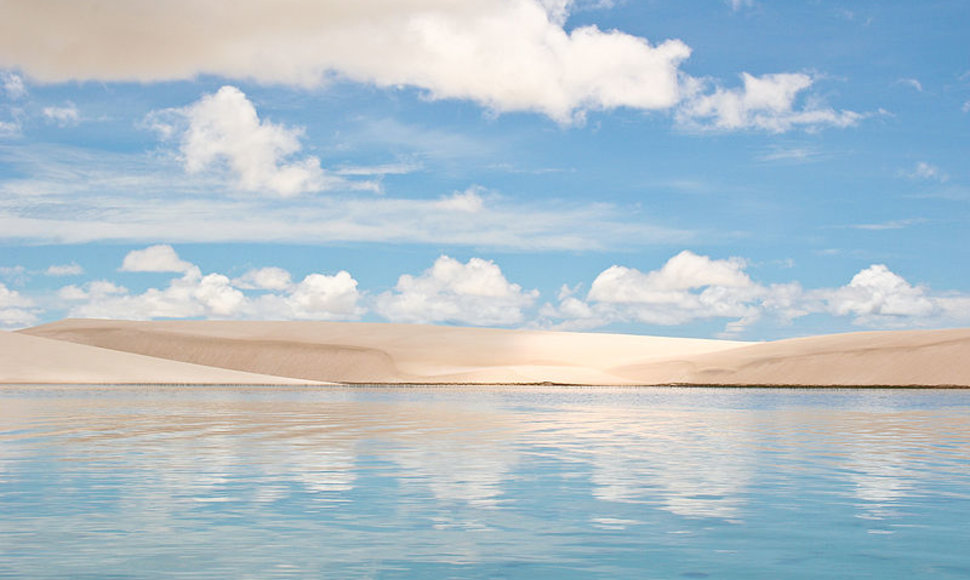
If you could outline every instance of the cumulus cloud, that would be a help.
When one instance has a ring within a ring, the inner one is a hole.
[[[354,320],[363,315],[367,310],[359,304],[361,297],[357,282],[347,271],[341,271],[334,275],[314,273],[307,276],[299,283],[291,286],[286,294],[270,294],[260,297],[253,305],[254,317],[263,318],[317,320]]]
[[[233,280],[233,284],[240,288],[249,289],[274,290],[286,290],[291,286],[292,282],[291,274],[287,270],[276,267],[265,267],[250,270],[241,276]]]
[[[846,285],[835,288],[804,289],[800,283],[765,284],[754,281],[746,272],[746,261],[736,258],[718,260],[685,251],[673,257],[661,268],[647,273],[621,266],[612,266],[597,276],[584,299],[575,295],[579,287],[563,287],[557,305],[545,304],[539,314],[551,326],[568,329],[590,329],[616,322],[637,322],[655,325],[678,325],[706,319],[728,319],[723,335],[732,336],[741,333],[757,322],[769,318],[786,325],[798,318],[811,314],[826,314],[850,320],[855,325],[877,328],[897,328],[964,323],[970,320],[970,296],[957,293],[934,293],[928,287],[911,284],[886,266],[877,264],[861,270]]]
[[[166,288],[151,288],[140,294],[130,294],[126,289],[109,282],[93,283],[84,288],[68,287],[61,290],[61,298],[72,298],[84,301],[70,309],[71,316],[129,319],[182,318],[231,318],[236,314],[245,301],[244,294],[230,285],[228,277],[218,274],[203,275],[197,267],[191,266],[182,277],[172,280]]]
[[[44,273],[48,276],[53,276],[57,277],[62,276],[73,276],[82,275],[84,271],[83,267],[76,263],[69,263],[71,264],[52,265],[47,268]]]
[[[234,280],[220,273],[203,273],[199,267],[181,260],[171,246],[160,245],[130,252],[125,258],[121,271],[176,272],[182,276],[170,280],[166,287],[150,288],[140,293],[133,293],[123,286],[104,280],[62,287],[57,296],[68,304],[69,316],[102,317],[142,320],[164,318],[274,319],[353,320],[367,312],[359,303],[361,296],[357,289],[357,281],[345,270],[333,275],[313,273],[294,285],[290,273],[282,268],[270,267],[252,270]]]
[[[478,213],[484,208],[484,201],[481,195],[483,188],[474,186],[462,192],[456,192],[449,196],[441,199],[435,204],[435,208],[451,211],[467,213]]]
[[[128,272],[186,272],[193,268],[193,264],[181,260],[171,245],[159,244],[140,250],[131,251],[125,257],[120,270]]]
[[[0,328],[9,329],[18,328],[28,326],[36,322],[37,318],[33,301],[14,290],[9,289],[6,285],[0,282]]]
[[[928,293],[928,288],[912,285],[899,275],[894,273],[885,265],[877,264],[869,267],[856,274],[846,286],[833,290],[822,290],[817,293],[824,301],[828,310],[838,316],[853,316],[856,323],[869,326],[884,324],[894,325],[916,319],[924,319],[938,313],[939,307]]]
[[[397,0],[290,0],[284,10],[272,0],[132,2],[110,0],[35,2],[31,0],[0,0],[0,8],[6,17],[0,22],[0,66],[18,67],[33,78],[47,82],[78,80],[125,81],[156,81],[192,78],[202,74],[299,86],[318,86],[334,76],[384,87],[410,86],[426,91],[430,98],[469,99],[496,111],[538,111],[564,123],[582,116],[583,111],[626,107],[646,110],[671,108],[679,99],[678,65],[691,54],[688,46],[676,39],[653,44],[635,35],[585,25],[568,31],[563,27],[574,2],[537,0],[412,0],[405,2]]]
[[[743,87],[727,89],[717,86],[713,92],[705,93],[699,90],[679,107],[675,117],[681,126],[690,130],[718,130],[722,131],[752,129],[779,133],[799,128],[813,130],[828,126],[845,127],[857,124],[865,115],[851,111],[837,111],[811,99],[803,99],[800,104],[797,97],[811,87],[815,81],[810,75],[798,73],[767,74],[760,77],[742,73]]]
[[[527,291],[517,284],[510,283],[494,262],[474,257],[464,264],[457,260],[443,255],[436,260],[433,266],[418,276],[402,275],[394,289],[378,296],[375,303],[375,310],[390,321],[415,323],[453,322],[477,325],[508,325],[521,323],[524,319],[523,309],[530,307],[540,294],[535,290]]]
[[[237,88],[225,85],[215,93],[203,96],[200,100],[184,108],[159,111],[149,115],[148,123],[164,137],[179,136],[181,156],[186,170],[194,174],[213,169],[225,168],[234,176],[239,187],[246,190],[260,192],[271,192],[281,196],[290,196],[327,189],[346,182],[342,179],[328,174],[321,167],[319,159],[313,156],[296,157],[301,150],[302,128],[290,128],[260,119],[254,104]]]
[[[718,260],[684,251],[669,259],[659,270],[646,273],[620,266],[612,266],[600,274],[593,282],[587,295],[587,300],[597,305],[599,314],[605,318],[627,319],[650,324],[675,325],[702,318],[743,318],[754,314],[754,302],[765,294],[765,289],[752,281],[744,271],[745,262],[737,258]]]
[[[65,106],[59,107],[51,106],[43,108],[43,116],[47,122],[63,127],[76,126],[80,121],[80,114],[75,104],[69,101]]]

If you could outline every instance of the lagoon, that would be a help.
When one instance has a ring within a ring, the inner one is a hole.
[[[970,390],[834,389],[475,387],[58,386],[0,386],[0,578],[306,577],[611,578],[968,578],[970,567]]]

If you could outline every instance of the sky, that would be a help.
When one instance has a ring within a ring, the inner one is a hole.
[[[769,2],[761,0],[234,0],[143,2],[124,0],[0,0],[0,293],[0,328],[10,330],[65,318],[326,320],[419,323],[763,340],[846,331],[970,326],[970,4],[962,0]]]

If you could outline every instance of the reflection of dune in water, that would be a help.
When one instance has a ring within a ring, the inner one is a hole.
[[[638,408],[634,410],[594,405],[586,408],[576,407],[554,417],[555,425],[546,425],[550,438],[561,440],[564,434],[573,439],[571,453],[592,465],[593,496],[602,501],[649,504],[679,515],[730,519],[738,517],[745,502],[742,496],[752,476],[754,459],[752,441],[748,438],[747,415],[742,412],[721,411],[713,414],[700,410]]]

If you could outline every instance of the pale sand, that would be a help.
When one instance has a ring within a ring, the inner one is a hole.
[[[0,383],[13,384],[62,384],[67,383],[94,384],[307,384],[303,380],[242,372],[179,362],[21,334],[0,331]]]
[[[938,330],[866,332],[819,336],[768,342],[722,352],[677,358],[660,363],[643,363],[610,370],[618,375],[646,382],[661,382],[665,384],[833,386],[970,386],[970,329]]]
[[[856,333],[761,343],[606,334],[464,328],[391,324],[311,322],[158,321],[66,320],[18,332],[24,334],[139,354],[159,359],[295,379],[356,383],[461,383],[617,385],[683,384],[714,385],[922,386],[970,386],[970,329]],[[74,377],[65,369],[62,380],[38,380],[30,382],[115,382]],[[10,382],[5,363],[0,368],[0,382]],[[171,382],[156,376],[144,382]]]
[[[647,361],[713,352],[750,344],[741,342],[618,335],[370,323],[212,321],[148,321],[66,320],[21,331],[36,336],[126,351],[161,358],[230,369],[311,380],[362,383],[482,383],[641,384],[636,378],[611,374],[607,369],[630,366]]]

